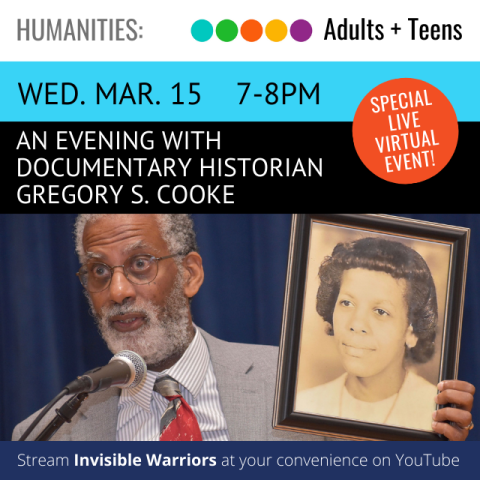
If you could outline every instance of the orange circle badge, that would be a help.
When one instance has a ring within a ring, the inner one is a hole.
[[[382,179],[399,184],[409,184],[421,182],[434,176],[444,168],[453,156],[458,140],[458,124],[455,112],[449,101],[441,91],[424,81],[413,79],[396,79],[380,84],[368,93],[361,102],[355,114],[353,125],[353,140],[358,155],[368,169]]]

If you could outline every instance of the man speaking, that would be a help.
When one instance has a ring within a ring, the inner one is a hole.
[[[84,214],[77,217],[75,229],[77,251],[81,265],[78,276],[84,288],[101,335],[113,353],[129,349],[144,358],[148,368],[147,375],[137,387],[122,390],[113,387],[90,396],[70,423],[63,426],[52,440],[310,440],[325,440],[324,437],[272,430],[272,418],[278,349],[272,347],[227,343],[210,336],[193,324],[189,303],[202,285],[204,277],[202,257],[198,254],[193,224],[189,216],[184,214],[156,215],[106,215]],[[446,408],[439,410],[432,429],[454,440],[464,440],[470,430],[474,388],[465,382],[449,381],[437,398],[437,403],[457,403],[462,409]],[[34,440],[55,415],[53,408],[28,437]],[[34,419],[36,414],[15,427],[12,440],[18,440]]]

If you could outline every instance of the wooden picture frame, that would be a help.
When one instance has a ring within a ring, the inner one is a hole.
[[[444,379],[456,379],[457,375],[470,233],[470,229],[384,215],[362,214],[297,214],[292,217],[292,223],[273,423],[273,428],[350,439],[389,440],[446,440],[431,430],[431,415],[435,408],[436,383]],[[320,264],[323,281],[318,276]]]

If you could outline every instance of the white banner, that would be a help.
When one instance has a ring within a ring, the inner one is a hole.
[[[238,2],[222,0],[184,0],[180,1],[140,0],[135,1],[113,0],[54,1],[50,0],[2,0],[2,13],[0,17],[0,61],[480,61],[480,0],[404,0],[400,1],[374,0],[367,1],[353,0],[336,1],[312,0],[283,1],[277,0],[243,0]],[[214,30],[223,19],[230,19],[238,27],[238,35],[230,42],[221,41]],[[207,20],[213,28],[213,35],[208,41],[200,42],[194,39],[191,32],[192,25],[199,19]],[[263,34],[257,41],[249,42],[243,38],[241,27],[249,19],[257,20],[263,26]],[[287,33],[282,41],[273,41],[267,37],[266,26],[274,19],[284,22]],[[293,38],[292,24],[301,18],[312,26],[311,37],[305,41],[298,41]]]

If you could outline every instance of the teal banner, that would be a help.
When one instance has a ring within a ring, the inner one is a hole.
[[[480,92],[477,85],[480,74],[480,62],[229,62],[0,62],[0,121],[353,121],[356,109],[365,95],[378,84],[397,78],[414,78],[426,81],[442,91],[452,103],[459,121],[480,121]]]

